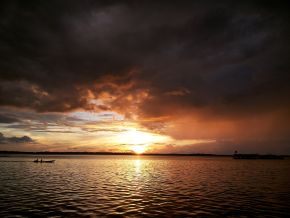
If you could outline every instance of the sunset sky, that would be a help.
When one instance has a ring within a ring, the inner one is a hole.
[[[174,153],[204,153],[231,154],[236,150],[242,152],[290,154],[290,44],[289,5],[280,0],[272,1],[253,0],[237,1],[141,1],[116,1],[70,0],[24,1],[7,0],[0,2],[0,150],[33,151],[92,151]]]

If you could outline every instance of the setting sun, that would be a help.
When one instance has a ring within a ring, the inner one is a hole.
[[[145,152],[146,150],[145,146],[133,146],[132,149],[133,152],[137,154],[141,154]]]
[[[134,144],[146,144],[151,142],[154,141],[154,136],[150,133],[139,131],[135,129],[131,129],[133,130],[126,131],[124,135],[126,139],[127,139],[129,143]]]
[[[128,130],[121,133],[116,137],[116,142],[118,142],[120,144],[125,144],[130,146],[140,146],[142,147],[150,145],[157,142],[161,142],[168,141],[168,137],[153,133],[145,131],[134,129],[136,128],[128,128]]]

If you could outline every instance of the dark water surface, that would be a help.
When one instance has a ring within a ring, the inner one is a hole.
[[[234,160],[230,158],[214,157],[209,158],[203,157],[187,157],[127,156],[59,156],[45,157],[49,159],[56,159],[56,163],[33,163],[34,156],[18,157],[0,157],[0,217],[152,217],[290,217],[290,160]]]

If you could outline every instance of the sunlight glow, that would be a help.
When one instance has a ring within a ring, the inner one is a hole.
[[[162,135],[153,132],[145,131],[141,128],[136,127],[127,127],[126,130],[116,135],[116,138],[114,139],[114,143],[122,145],[123,150],[132,151],[137,154],[145,153],[146,151],[150,150],[152,146],[156,145],[158,143],[163,143],[168,141],[170,137]]]
[[[154,141],[152,134],[146,132],[142,132],[135,129],[134,129],[127,131],[125,134],[126,138],[127,136],[128,138],[129,143],[134,144],[146,144],[151,142]]]
[[[132,147],[132,151],[136,153],[137,154],[141,154],[145,152],[146,151],[146,147],[141,145],[137,145],[139,146],[134,146]]]
[[[132,128],[122,133],[118,136],[118,142],[124,144],[137,146],[138,145],[149,145],[158,141],[164,140],[161,136],[156,134],[139,130],[134,129],[136,128]]]

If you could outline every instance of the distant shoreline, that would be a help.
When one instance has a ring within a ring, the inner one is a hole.
[[[38,155],[123,155],[142,156],[233,156],[231,155],[221,155],[213,154],[195,153],[188,154],[170,153],[148,153],[138,154],[131,152],[50,152],[46,151],[42,152],[35,152],[15,151],[0,151],[0,156],[5,155],[19,154]]]
[[[15,151],[0,151],[0,157],[4,157],[10,155],[16,154],[17,155],[85,155],[83,156],[90,155],[118,155],[143,156],[189,156],[208,157],[231,157],[234,155],[221,154],[217,154],[197,153],[184,154],[176,153],[148,153],[138,154],[131,152],[51,152],[47,151],[39,152],[35,152]],[[290,155],[279,155],[282,156],[286,158],[286,157],[290,157]]]

